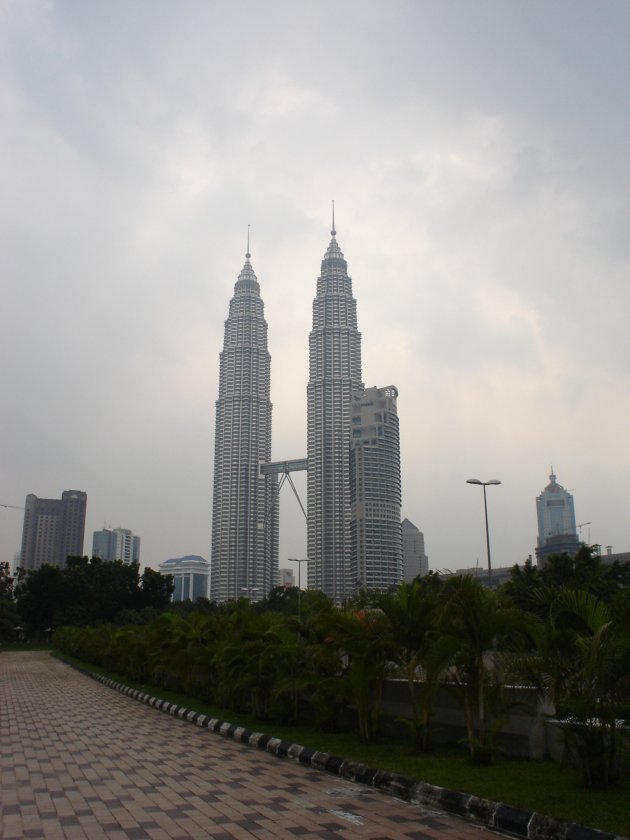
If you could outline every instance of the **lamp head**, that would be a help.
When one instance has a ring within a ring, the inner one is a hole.
[[[473,478],[466,480],[466,483],[480,485],[482,485],[482,483],[479,479]]]

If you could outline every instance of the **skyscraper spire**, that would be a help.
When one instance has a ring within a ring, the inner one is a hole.
[[[249,260],[251,256],[250,249],[250,224],[248,224],[247,229],[247,244],[246,259]]]
[[[340,248],[336,239],[335,215],[334,200],[332,200],[332,213],[331,240],[328,248],[325,254],[324,261],[333,259],[337,260],[341,260],[345,263],[344,256]]]

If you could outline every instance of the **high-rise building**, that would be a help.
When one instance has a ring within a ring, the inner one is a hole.
[[[351,578],[348,582],[354,585],[354,590],[371,589],[386,590],[401,583],[403,573],[402,538],[400,515],[401,493],[399,426],[397,411],[397,390],[393,385],[383,388],[371,387],[354,395],[351,406],[350,471],[350,498]]]
[[[117,528],[115,529],[105,529],[93,533],[92,556],[107,561],[121,561],[126,564],[139,563],[140,547],[140,537],[133,535],[132,530]]]
[[[558,484],[552,466],[550,478],[550,482],[536,499],[538,526],[538,538],[536,550],[536,556],[540,564],[544,566],[545,558],[552,554],[561,553],[576,554],[580,544],[576,527],[573,496],[562,485]]]
[[[216,407],[210,598],[219,602],[245,597],[255,600],[263,599],[276,582],[278,563],[278,540],[277,475],[261,475],[260,464],[270,461],[272,405],[270,399],[270,356],[267,345],[267,325],[258,281],[251,264],[248,242],[245,264],[236,282],[225,325],[223,350],[220,355],[219,391]]]
[[[309,380],[307,388],[307,511],[308,587],[321,590],[338,603],[353,592],[356,582],[352,573],[350,522],[350,426],[352,395],[364,389],[361,380],[361,336],[357,328],[356,302],[352,294],[352,282],[347,273],[347,264],[337,242],[333,215],[332,238],[322,261],[313,308],[312,330],[309,337]]]
[[[173,576],[174,587],[171,600],[176,602],[189,600],[195,602],[199,597],[208,598],[208,582],[210,565],[203,557],[196,555],[190,555],[179,558],[173,558],[165,561],[159,565],[159,574]]]
[[[409,519],[405,518],[402,522],[403,566],[403,574],[405,582],[412,582],[416,577],[428,574],[428,558],[425,552],[425,546],[424,535]]]
[[[69,556],[82,556],[87,502],[87,495],[84,491],[64,490],[61,499],[42,499],[31,493],[26,497],[20,563],[23,569],[37,569],[45,564],[64,567]]]

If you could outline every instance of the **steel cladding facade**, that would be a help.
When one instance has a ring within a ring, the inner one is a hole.
[[[219,602],[245,597],[255,600],[263,599],[276,582],[278,562],[278,538],[277,477],[260,475],[260,464],[271,460],[272,405],[270,399],[270,357],[267,344],[267,327],[258,281],[251,265],[248,251],[245,264],[237,280],[225,325],[223,350],[220,355],[219,394],[216,405],[210,598]]]
[[[338,603],[353,592],[350,526],[350,475],[349,470],[351,401],[353,394],[363,389],[361,378],[361,336],[357,328],[357,308],[352,293],[352,282],[347,272],[347,264],[336,240],[336,233],[333,225],[332,238],[321,265],[321,274],[317,281],[317,292],[313,305],[312,330],[309,337],[309,380],[307,388],[307,448],[308,466],[307,489],[307,522],[308,586],[322,591]]]

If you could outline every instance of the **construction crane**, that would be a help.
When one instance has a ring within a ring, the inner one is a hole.
[[[588,525],[589,526],[592,524],[589,520],[588,522],[584,522],[577,525],[577,528],[579,532],[580,537],[581,539],[582,533],[582,529],[583,527]],[[590,542],[590,527],[589,529],[589,544]]]
[[[0,502],[0,507],[13,509],[24,510],[26,509],[23,507],[6,504],[1,504]]]

